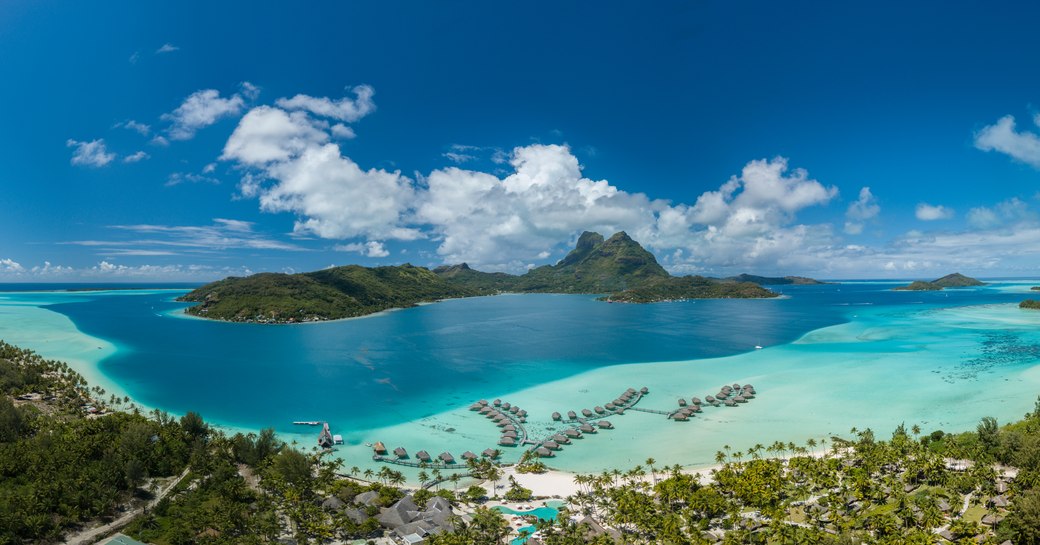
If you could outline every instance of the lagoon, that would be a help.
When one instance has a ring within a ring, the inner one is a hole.
[[[348,466],[377,468],[366,445],[377,440],[414,451],[478,452],[496,443],[498,429],[465,407],[479,398],[502,398],[529,410],[531,434],[547,434],[555,427],[548,414],[603,405],[627,387],[649,386],[651,392],[638,406],[664,410],[676,408],[676,398],[711,395],[723,384],[752,382],[760,394],[746,406],[713,408],[683,424],[656,415],[633,412],[611,418],[615,428],[575,442],[549,461],[549,465],[573,472],[633,467],[653,455],[659,464],[710,465],[716,451],[847,434],[850,426],[871,427],[884,436],[902,421],[926,429],[968,430],[984,415],[1008,421],[1031,409],[1040,385],[1040,314],[1015,308],[1033,282],[998,282],[986,287],[938,292],[892,292],[886,282],[856,282],[815,286],[782,286],[785,298],[773,300],[709,300],[641,305],[607,304],[585,295],[509,295],[447,301],[355,320],[285,326],[222,323],[184,317],[174,299],[184,289],[74,292],[7,291],[0,293],[0,338],[71,362],[94,383],[146,406],[178,413],[195,410],[211,421],[236,429],[274,428],[283,436],[310,449],[315,431],[291,425],[294,420],[326,420],[348,443],[337,450]],[[519,456],[507,449],[506,460]]]

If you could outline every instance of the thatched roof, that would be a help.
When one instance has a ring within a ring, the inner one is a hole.
[[[691,404],[697,405],[701,404],[701,402],[700,398],[696,397],[691,398]]]
[[[582,409],[581,413],[586,417],[591,417],[593,414],[593,412],[588,409]]]
[[[547,448],[543,447],[540,447],[534,450],[535,454],[541,457],[552,457],[553,453]]]
[[[507,402],[503,402],[500,407],[504,410],[508,410],[511,408],[511,404]]]
[[[516,430],[515,426],[511,424],[508,424],[503,427],[503,431],[516,431]]]
[[[549,440],[547,440],[541,445],[547,448],[552,449],[556,449],[561,448],[559,444],[553,441]]]
[[[565,435],[561,433],[558,433],[553,436],[553,440],[557,442],[558,443],[562,443],[564,444],[569,443],[569,438]]]
[[[514,446],[515,442],[514,438],[508,437],[503,437],[499,440],[499,444],[505,446]]]
[[[460,456],[464,459],[475,459],[479,457],[474,453],[470,451],[466,451]]]
[[[444,452],[439,455],[439,459],[440,459],[446,463],[454,463],[455,461],[453,457],[450,453],[446,452]]]
[[[514,439],[518,437],[518,435],[516,431],[506,431],[502,433],[502,437],[509,437],[514,438]]]
[[[492,457],[497,457],[498,453],[498,451],[494,449],[488,448],[483,451],[482,454],[484,456],[494,458]]]
[[[394,453],[397,457],[402,458],[406,457],[407,453],[405,449],[401,447],[398,447],[394,449]]]
[[[386,452],[387,450],[384,444],[385,443],[379,442],[377,440],[377,442],[373,444],[373,450],[377,453],[381,454]]]
[[[552,415],[552,419],[555,420],[561,420],[562,417],[560,413],[558,412],[553,412]]]
[[[595,432],[595,428],[591,425],[586,423],[587,424],[582,424],[579,428],[580,431],[584,433],[593,433]]]
[[[580,437],[581,433],[576,429],[572,428],[569,428],[561,432],[565,435],[572,438]]]
[[[679,398],[678,401],[678,405],[683,407],[687,405],[687,403],[685,399],[683,398]]]
[[[614,427],[613,426],[611,422],[605,420],[601,420],[597,423],[600,428],[608,429],[612,429]]]
[[[601,406],[595,406],[593,410],[597,413],[600,414],[601,414],[605,413],[605,409]]]
[[[640,389],[640,393],[645,394],[649,393],[648,392],[648,388],[644,386]]]
[[[568,411],[568,413],[567,414],[569,419],[576,419],[577,417],[576,413],[573,411]]]
[[[424,450],[421,450],[416,453],[416,458],[422,461],[430,461],[431,457],[428,452]]]
[[[496,399],[493,401],[493,405],[497,407],[502,405],[502,401],[500,399]]]
[[[345,503],[339,498],[335,496],[331,496],[322,501],[322,508],[326,510],[338,510],[344,507]]]

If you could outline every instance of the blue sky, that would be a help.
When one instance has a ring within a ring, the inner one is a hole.
[[[1040,274],[1040,142],[1038,9],[1029,3],[936,2],[913,4],[675,2],[653,4],[529,2],[512,4],[467,2],[359,3],[85,3],[11,1],[0,4],[0,102],[0,281],[116,280],[121,281],[204,280],[259,271],[301,271],[348,263],[434,265],[465,261],[478,268],[516,272],[560,259],[582,230],[627,230],[676,274],[806,274],[826,278],[931,277],[955,271],[984,276]]]

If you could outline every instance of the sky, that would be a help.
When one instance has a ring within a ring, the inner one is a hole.
[[[0,7],[0,281],[202,281],[263,271],[299,272],[352,263],[367,265],[468,263],[475,268],[516,273],[561,259],[583,231],[628,232],[674,274],[797,274],[825,278],[933,278],[955,271],[982,277],[1040,276],[1040,39],[1035,27],[1040,7],[1030,2],[816,2],[410,2],[70,2],[9,0]]]

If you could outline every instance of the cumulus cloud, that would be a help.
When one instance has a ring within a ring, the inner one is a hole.
[[[25,271],[25,268],[19,263],[9,258],[0,259],[0,272],[13,273],[20,273]]]
[[[242,119],[225,145],[221,159],[234,160],[249,166],[260,166],[270,163],[287,161],[302,154],[306,150],[327,142],[329,138],[322,125],[311,120],[305,113],[299,112],[290,113],[278,108],[266,106],[260,106],[249,111]]]
[[[374,90],[370,85],[360,85],[353,88],[354,98],[346,97],[337,100],[333,100],[326,97],[314,97],[303,94],[298,94],[291,98],[281,98],[276,101],[276,105],[284,110],[295,111],[305,111],[318,116],[348,122],[355,122],[375,110],[375,104],[373,100]]]
[[[917,205],[915,211],[916,218],[922,221],[927,221],[946,220],[954,217],[954,210],[942,205],[932,205],[922,202]]]
[[[1016,130],[1016,122],[1013,116],[1009,115],[1001,118],[994,124],[985,127],[975,135],[975,146],[979,149],[985,151],[997,151],[1036,168],[1040,168],[1040,139],[1035,132],[1022,131]],[[1040,115],[1033,121],[1040,127]]]
[[[378,258],[390,256],[389,251],[385,248],[384,244],[378,241],[369,241],[363,244],[359,243],[353,243],[342,245],[337,245],[333,248],[338,251],[359,253],[368,257]]]
[[[170,174],[164,184],[167,187],[174,187],[186,183],[190,183],[194,184],[203,183],[217,185],[221,181],[215,178],[194,173],[175,172]]]
[[[846,221],[844,229],[845,233],[854,235],[862,233],[864,226],[864,222],[877,216],[880,212],[880,207],[875,197],[872,193],[869,187],[863,187],[860,191],[858,199],[854,202],[850,204],[846,211]]]
[[[73,148],[71,160],[71,164],[79,166],[98,167],[102,167],[107,165],[116,159],[116,154],[108,152],[104,139],[97,139],[89,141],[79,141],[69,138],[66,142],[67,147]]]
[[[149,154],[143,151],[138,151],[123,158],[123,163],[135,163],[150,158]]]
[[[159,48],[154,52],[157,54],[163,54],[175,52],[179,50],[180,48],[169,43],[165,43]]]
[[[196,132],[215,123],[221,119],[239,114],[245,105],[245,101],[241,95],[235,94],[226,98],[221,97],[219,91],[212,89],[204,89],[191,94],[173,111],[162,116],[163,120],[171,123],[167,133],[172,140],[187,140],[193,138]]]

